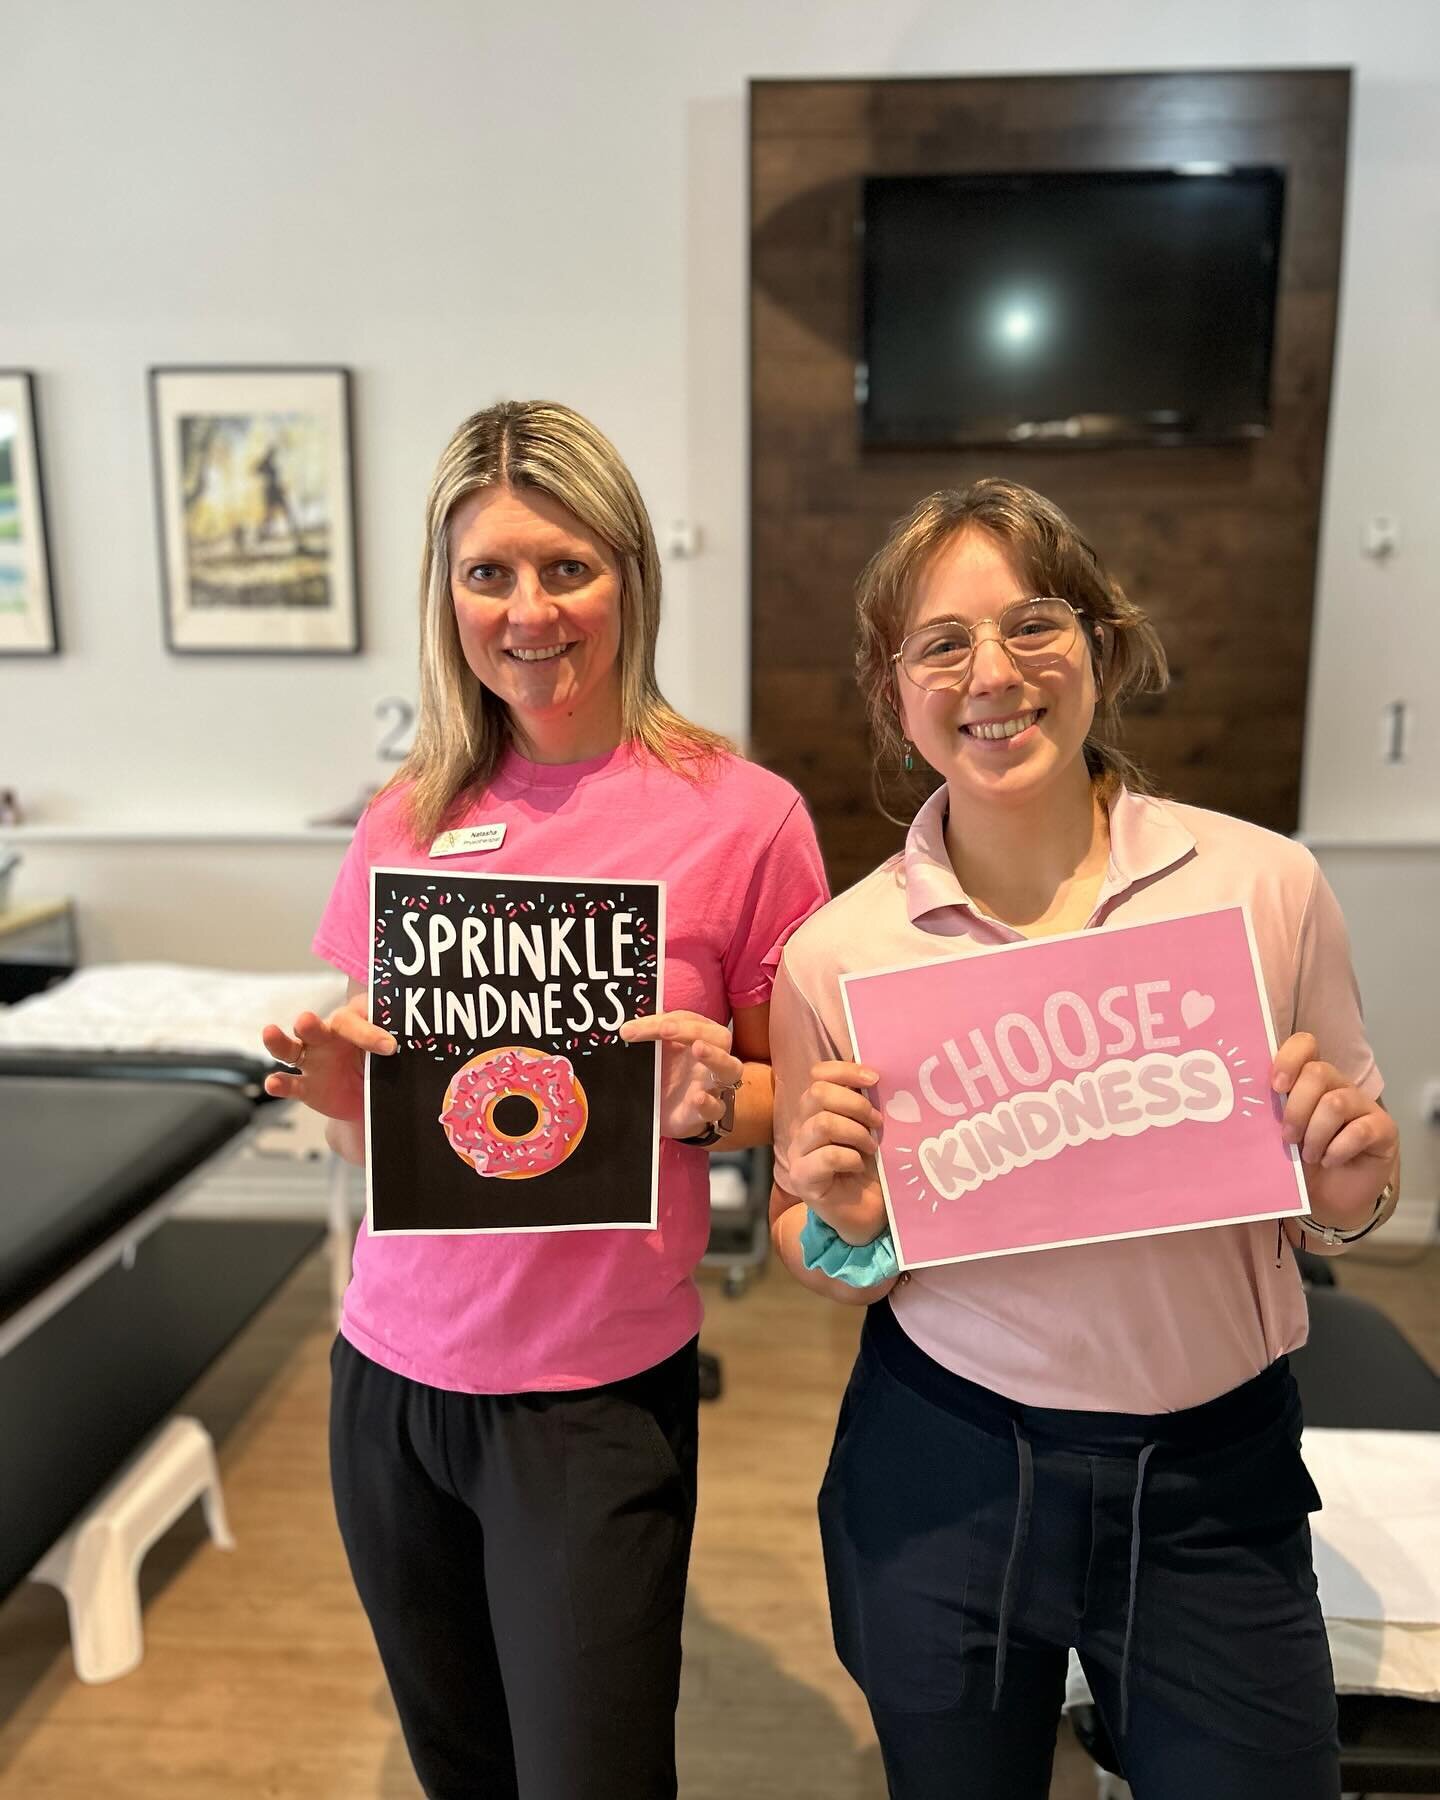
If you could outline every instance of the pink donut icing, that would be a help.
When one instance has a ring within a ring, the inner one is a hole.
[[[524,1179],[546,1173],[570,1155],[583,1135],[588,1117],[588,1103],[570,1060],[522,1045],[490,1050],[464,1064],[449,1081],[439,1121],[453,1150],[479,1174],[506,1179]],[[495,1129],[494,1111],[501,1099],[521,1095],[534,1103],[539,1118],[525,1135],[514,1138]]]

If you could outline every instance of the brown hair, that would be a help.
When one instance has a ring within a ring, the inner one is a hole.
[[[417,840],[428,841],[465,791],[490,781],[515,736],[509,709],[471,672],[461,649],[451,589],[449,525],[457,506],[487,486],[540,490],[563,506],[612,549],[620,575],[620,651],[622,740],[642,746],[665,766],[690,774],[731,747],[725,739],[686,719],[666,703],[657,683],[654,655],[660,622],[661,568],[651,523],[635,482],[616,449],[594,425],[568,407],[550,402],[503,402],[470,416],[458,429],[441,455],[428,495],[420,578],[420,691],[415,747],[387,786],[410,782],[409,819]]]
[[[1123,704],[1134,695],[1162,693],[1169,680],[1164,648],[1148,619],[1107,573],[1097,554],[1060,508],[1022,484],[986,477],[961,490],[940,490],[925,497],[893,527],[860,576],[857,588],[857,679],[866,704],[875,752],[873,779],[877,802],[886,816],[906,824],[886,804],[885,784],[891,768],[900,767],[904,749],[893,656],[899,647],[921,577],[933,558],[956,537],[971,530],[986,533],[1001,547],[1032,594],[1064,597],[1080,612],[1096,679],[1098,705],[1083,750],[1092,778],[1107,796],[1121,783],[1141,792],[1154,791],[1148,777],[1118,746]],[[1098,624],[1104,633],[1098,645],[1092,632]]]

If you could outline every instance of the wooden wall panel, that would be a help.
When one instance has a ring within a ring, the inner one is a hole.
[[[797,783],[811,801],[836,886],[855,880],[901,840],[873,806],[862,708],[851,679],[853,581],[891,523],[925,492],[998,473],[1052,496],[1093,540],[1120,581],[1152,614],[1173,657],[1176,681],[1165,701],[1132,718],[1127,743],[1171,793],[1287,832],[1296,826],[1318,532],[1339,276],[1349,105],[1348,70],[763,82],[750,88],[751,298],[752,737],[757,754]],[[1283,165],[1287,180],[1269,435],[1251,443],[1217,447],[862,452],[852,386],[859,339],[858,208],[863,174],[1163,166],[1193,160]]]

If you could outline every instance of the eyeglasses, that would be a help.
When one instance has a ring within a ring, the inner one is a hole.
[[[1079,615],[1069,602],[1056,596],[1018,600],[1005,608],[998,619],[985,619],[969,624],[952,618],[930,622],[907,635],[891,659],[917,687],[929,690],[960,686],[970,674],[980,626],[993,625],[1003,649],[1019,669],[1042,661],[1057,662],[1069,652],[1077,633]]]

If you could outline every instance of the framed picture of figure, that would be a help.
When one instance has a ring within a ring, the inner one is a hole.
[[[360,648],[348,370],[336,367],[160,367],[149,371],[166,643],[176,653],[352,654]]]
[[[0,369],[0,655],[51,655],[59,649],[40,468],[34,377],[28,372]]]

